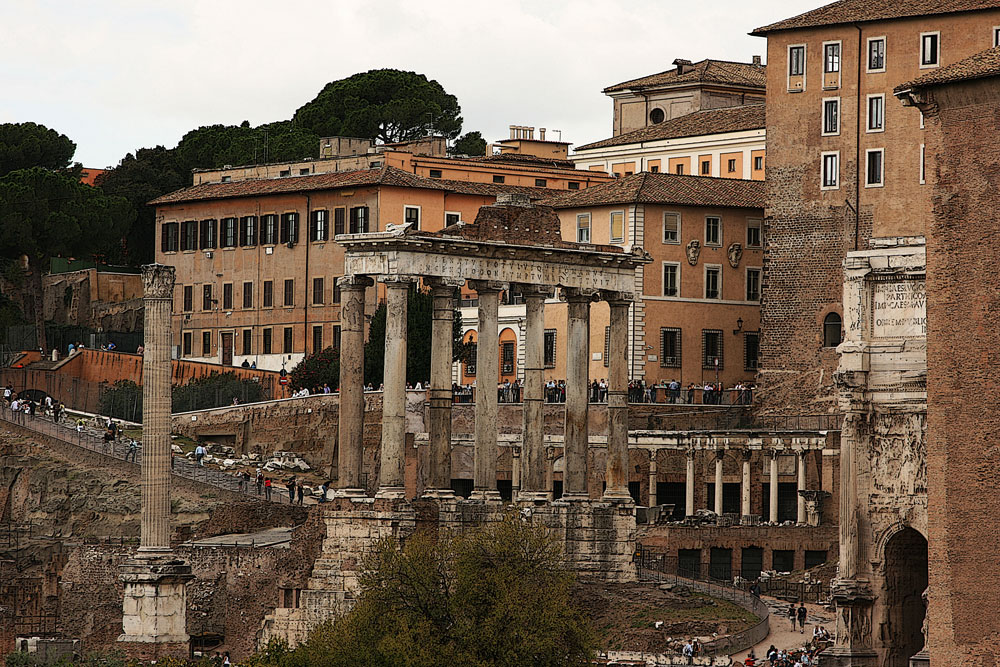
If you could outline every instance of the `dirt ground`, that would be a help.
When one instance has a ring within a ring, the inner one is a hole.
[[[599,635],[601,648],[608,650],[628,650],[650,652],[679,652],[686,637],[697,637],[704,641],[743,630],[757,621],[754,615],[729,601],[714,599],[704,594],[676,586],[671,590],[664,590],[655,584],[620,584],[578,583],[573,595],[591,619]],[[656,627],[656,622],[662,622],[661,628]]]

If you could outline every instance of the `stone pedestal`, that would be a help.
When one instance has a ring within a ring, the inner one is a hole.
[[[930,655],[926,648],[925,648],[913,656],[909,660],[909,667],[928,667],[930,664]]]
[[[184,562],[169,555],[146,557],[140,555],[122,565],[120,577],[124,585],[123,618],[123,634],[118,637],[119,647],[131,657],[144,660],[151,660],[168,656],[187,657],[190,651],[188,635],[186,631],[186,586],[193,578],[191,567]]]

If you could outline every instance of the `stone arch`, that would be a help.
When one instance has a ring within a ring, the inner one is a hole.
[[[510,327],[503,328],[499,335],[499,350],[500,382],[507,381],[515,381],[517,377],[518,357],[517,359],[518,345],[518,340],[516,332]]]
[[[475,346],[470,351],[469,357],[461,363],[461,384],[466,385],[472,384],[476,379],[476,357]],[[478,337],[478,333],[476,329],[469,329],[463,335],[462,339],[463,343],[477,343]]]
[[[883,663],[886,667],[907,667],[911,657],[923,648],[925,638],[923,633],[925,608],[922,596],[928,585],[928,550],[926,537],[917,530],[909,526],[898,525],[898,530],[886,532],[880,548],[883,578],[883,585],[879,600],[880,613],[878,638],[884,649],[885,659]]]

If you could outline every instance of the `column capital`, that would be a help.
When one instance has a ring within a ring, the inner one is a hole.
[[[393,274],[391,275],[383,275],[379,276],[379,281],[383,283],[388,287],[390,286],[409,287],[410,283],[415,283],[419,281],[419,277],[405,274]]]
[[[498,281],[484,280],[469,280],[467,283],[469,287],[478,293],[489,292],[498,292],[507,289],[507,283]]]
[[[715,456],[717,460],[721,460],[724,459],[725,455],[725,450],[720,448],[715,450]]]
[[[740,450],[740,455],[743,461],[750,461],[752,456],[752,452],[749,448],[745,448]]]
[[[175,267],[155,263],[141,266],[141,277],[144,289],[143,298],[166,299],[172,299],[176,276]]]
[[[347,275],[336,278],[336,285],[342,289],[363,289],[374,285],[374,281],[371,277],[364,275]]]
[[[686,450],[685,454],[687,458],[687,459],[692,460],[695,458],[696,451],[694,448],[690,448]]]
[[[591,302],[599,299],[600,292],[598,289],[584,288],[576,288],[568,287],[562,289],[560,293],[560,300],[567,302]]]
[[[599,295],[599,299],[605,301],[612,305],[631,306],[636,300],[634,292],[629,292],[605,290],[600,290]]]
[[[424,282],[430,289],[432,294],[436,293],[442,296],[446,293],[452,293],[458,288],[465,284],[465,280],[461,278],[439,277],[425,277]]]
[[[525,299],[534,298],[551,298],[554,293],[554,288],[551,286],[530,284],[518,283],[517,285],[522,295]]]

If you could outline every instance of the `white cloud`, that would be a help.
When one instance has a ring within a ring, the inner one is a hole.
[[[489,141],[505,137],[509,123],[561,129],[564,140],[580,144],[610,136],[612,102],[599,91],[609,84],[670,68],[674,58],[749,60],[753,54],[765,55],[765,40],[747,36],[748,30],[820,5],[822,0],[686,3],[651,0],[549,0],[494,2],[471,0],[345,2],[341,0],[298,0],[294,3],[174,0],[160,5],[122,0],[95,0],[89,3],[13,2],[0,5],[0,22],[5,28],[0,51],[5,67],[0,70],[0,122],[36,121],[68,134],[78,145],[76,159],[91,167],[111,165],[134,149],[159,144],[173,146],[188,129],[215,123],[264,122],[288,118],[330,81],[373,68],[390,67],[413,70],[434,78],[460,99],[466,130],[480,129]]]

